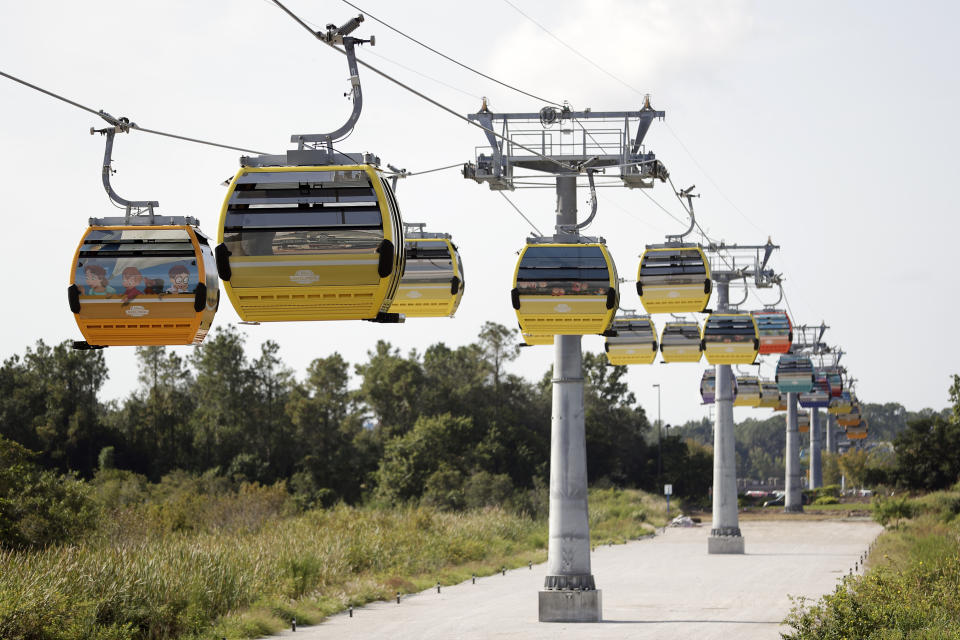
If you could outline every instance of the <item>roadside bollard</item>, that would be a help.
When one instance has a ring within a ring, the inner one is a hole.
[[[352,618],[353,616],[353,609],[352,605],[350,605],[348,610],[349,612],[349,617]]]
[[[396,603],[399,604],[400,604],[400,591],[396,592]]]
[[[294,617],[292,620],[292,631],[295,632],[296,632],[297,628],[296,618]]]
[[[532,569],[532,561],[528,561],[528,566],[531,571]]]
[[[503,567],[502,568],[502,575],[505,576],[506,570],[505,566]]]
[[[472,574],[472,584],[476,584],[476,573]]]
[[[438,581],[436,585],[437,593],[440,594],[441,592],[441,583]]]

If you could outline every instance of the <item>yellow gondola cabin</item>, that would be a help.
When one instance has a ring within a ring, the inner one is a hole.
[[[756,321],[752,315],[732,313],[728,314],[715,314],[708,316],[703,330],[704,352],[707,362],[714,365],[721,364],[753,364],[758,354],[759,342]]]
[[[649,316],[624,315],[616,317],[607,335],[604,347],[609,363],[615,365],[651,364],[655,361],[658,350],[657,333],[656,328]]]
[[[538,242],[529,242],[521,252],[515,272],[511,300],[523,333],[561,335],[602,334],[609,328],[619,302],[617,272],[606,246],[601,242],[566,243]]]
[[[406,266],[399,287],[389,310],[410,317],[453,317],[461,301],[465,287],[462,262],[456,247],[448,234],[407,231],[405,239]]]
[[[678,244],[674,246],[652,245],[647,247],[641,257],[637,278],[637,290],[644,308],[648,313],[669,313],[702,312],[708,304],[712,290],[709,263],[702,249],[696,244]]]
[[[231,182],[221,212],[216,258],[224,287],[239,316],[245,321],[352,320],[398,321],[403,318],[388,312],[402,277],[405,256],[402,221],[392,189],[372,164],[305,166],[242,166]]]

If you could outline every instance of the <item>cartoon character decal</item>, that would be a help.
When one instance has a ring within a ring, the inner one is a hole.
[[[176,264],[170,268],[168,274],[170,282],[170,286],[165,291],[165,293],[176,294],[184,294],[189,293],[190,273],[188,269],[181,264]]]
[[[143,276],[138,268],[130,266],[122,270],[122,282],[124,289],[123,297],[125,301],[130,301],[134,299],[145,292],[137,288],[144,280]]]
[[[116,289],[109,285],[109,281],[106,271],[102,265],[89,263],[83,267],[87,295],[93,295],[104,296],[111,295],[116,293]]]

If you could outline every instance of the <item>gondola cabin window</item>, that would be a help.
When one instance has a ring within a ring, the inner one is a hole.
[[[324,256],[368,256],[367,268],[337,270],[349,276],[349,282],[339,279],[338,284],[378,284],[377,251],[384,239],[383,222],[377,196],[365,171],[359,170],[321,171],[250,172],[239,178],[228,205],[224,223],[224,242],[234,258],[275,256],[285,260],[280,267],[334,267]],[[273,274],[278,276],[271,286],[295,286],[308,283],[300,282],[285,271]],[[232,285],[245,286],[243,268],[237,270]],[[303,257],[303,264],[293,265],[286,258]],[[266,266],[270,263],[257,261],[251,264]],[[309,261],[309,256],[317,256],[318,262]]]
[[[91,229],[84,238],[79,251],[75,272],[75,281],[82,297],[119,298],[129,301],[144,295],[150,296],[193,295],[200,281],[195,251],[189,234],[184,230],[113,230]]]
[[[517,277],[517,287],[521,295],[563,296],[568,295],[606,295],[610,286],[610,276],[606,259],[601,249],[595,246],[575,247],[543,247],[531,246],[526,249],[519,267]]]
[[[449,284],[454,275],[454,265],[450,251],[445,242],[414,242],[408,241],[406,245],[407,251],[407,262],[403,280],[404,284],[433,283],[442,283]]]

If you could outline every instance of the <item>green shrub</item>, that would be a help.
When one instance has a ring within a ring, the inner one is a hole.
[[[840,502],[839,498],[832,496],[828,495],[824,495],[820,497],[813,501],[813,506],[824,505],[828,505],[839,504]]]
[[[879,640],[908,638],[951,639],[960,637],[960,564],[956,561],[960,553],[960,526],[946,524],[932,513],[906,523],[903,528],[883,534],[871,555],[871,570],[864,576],[850,576],[843,579],[834,592],[825,596],[811,606],[799,600],[785,621],[795,632],[782,634],[786,640],[875,639]],[[907,500],[888,501],[887,506],[896,501],[898,510]]]
[[[47,545],[80,539],[95,526],[99,514],[88,486],[73,475],[61,476],[49,471],[42,470],[32,462],[34,454],[20,445],[0,436],[0,547],[16,548],[42,547]]]
[[[893,497],[875,496],[871,504],[872,515],[873,519],[885,527],[891,522],[895,524],[901,520],[913,517],[915,511],[914,506],[907,496],[897,497]]]

